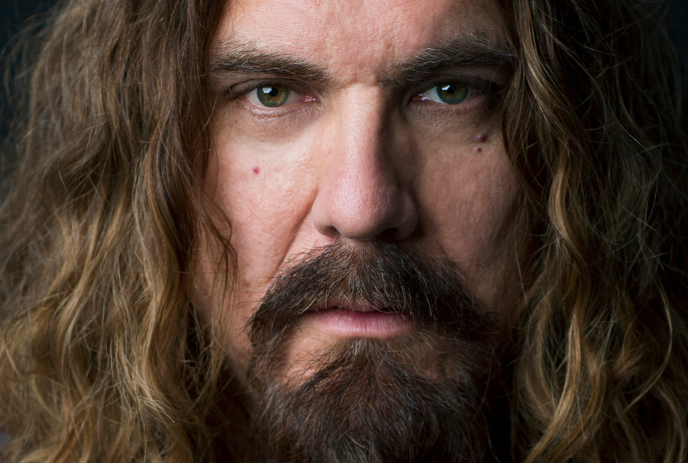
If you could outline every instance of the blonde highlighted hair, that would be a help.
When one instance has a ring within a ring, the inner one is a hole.
[[[0,459],[9,462],[213,462],[220,427],[242,426],[242,417],[215,416],[216,402],[231,393],[223,380],[223,353],[197,319],[189,294],[191,266],[197,250],[210,237],[218,244],[227,285],[232,283],[233,258],[225,238],[214,227],[201,189],[209,144],[206,124],[212,113],[205,80],[212,36],[224,5],[214,0],[73,0],[63,4],[35,34],[35,56],[14,72],[24,100],[5,159],[19,159],[0,215],[0,429],[11,435]],[[688,154],[685,78],[652,4],[639,0],[499,0],[517,65],[503,101],[503,136],[526,192],[523,212],[530,222],[534,249],[526,270],[519,323],[513,330],[510,394],[513,460],[531,462],[682,462],[688,460],[688,293],[687,272]]]

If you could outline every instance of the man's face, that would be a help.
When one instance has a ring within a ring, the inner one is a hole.
[[[217,93],[217,106],[211,123],[212,147],[205,188],[231,222],[231,243],[238,261],[238,292],[220,309],[227,322],[227,335],[223,342],[235,370],[250,390],[264,392],[274,384],[292,389],[307,382],[343,346],[356,346],[344,356],[371,358],[388,348],[419,377],[440,381],[473,376],[479,368],[489,369],[492,358],[484,354],[504,330],[518,294],[517,243],[522,242],[523,228],[516,223],[519,187],[503,147],[497,110],[499,94],[510,78],[507,59],[500,59],[503,29],[496,6],[487,0],[241,0],[229,2],[215,37],[212,83]],[[443,310],[450,319],[453,308],[441,308],[397,309],[395,296],[404,299],[406,284],[393,278],[394,268],[414,268],[408,287],[423,294],[426,280],[449,291],[438,299],[468,305],[466,319],[485,317],[491,327],[477,346],[472,349],[470,332],[459,335],[463,349],[456,360],[447,354],[452,334],[425,325],[459,326],[461,321],[444,322]],[[210,295],[215,259],[205,256],[194,296],[205,318],[211,321]],[[263,298],[280,275],[303,264],[298,280],[267,303]],[[279,346],[279,355],[263,363],[255,351],[269,342]],[[251,320],[257,314],[278,319],[291,310],[282,328]],[[312,265],[317,265],[318,281],[307,280]],[[290,308],[294,294],[305,296]],[[251,386],[254,375],[262,386]]]

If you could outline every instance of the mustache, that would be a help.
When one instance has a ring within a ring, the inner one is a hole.
[[[285,339],[298,323],[300,315],[308,311],[330,308],[333,301],[341,309],[362,302],[368,303],[380,311],[398,313],[407,317],[424,330],[434,332],[441,336],[468,341],[480,340],[494,331],[493,316],[485,311],[482,303],[465,288],[460,273],[448,262],[421,256],[397,244],[379,241],[355,247],[338,240],[330,245],[310,251],[296,263],[289,265],[275,277],[254,315],[248,323],[249,337],[254,349],[265,352],[265,348],[279,339]]]

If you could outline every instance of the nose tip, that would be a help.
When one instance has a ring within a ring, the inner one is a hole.
[[[380,176],[380,173],[370,172],[366,175],[361,175],[360,171],[364,166],[354,166],[347,172],[343,173],[328,186],[316,200],[314,208],[314,223],[318,232],[329,237],[340,237],[358,241],[377,239],[401,240],[409,236],[416,227],[417,213],[409,195],[392,179],[374,178]]]

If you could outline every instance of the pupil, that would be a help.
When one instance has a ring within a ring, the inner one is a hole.
[[[279,90],[275,87],[265,87],[264,89],[264,93],[274,98],[275,97],[279,95]]]

